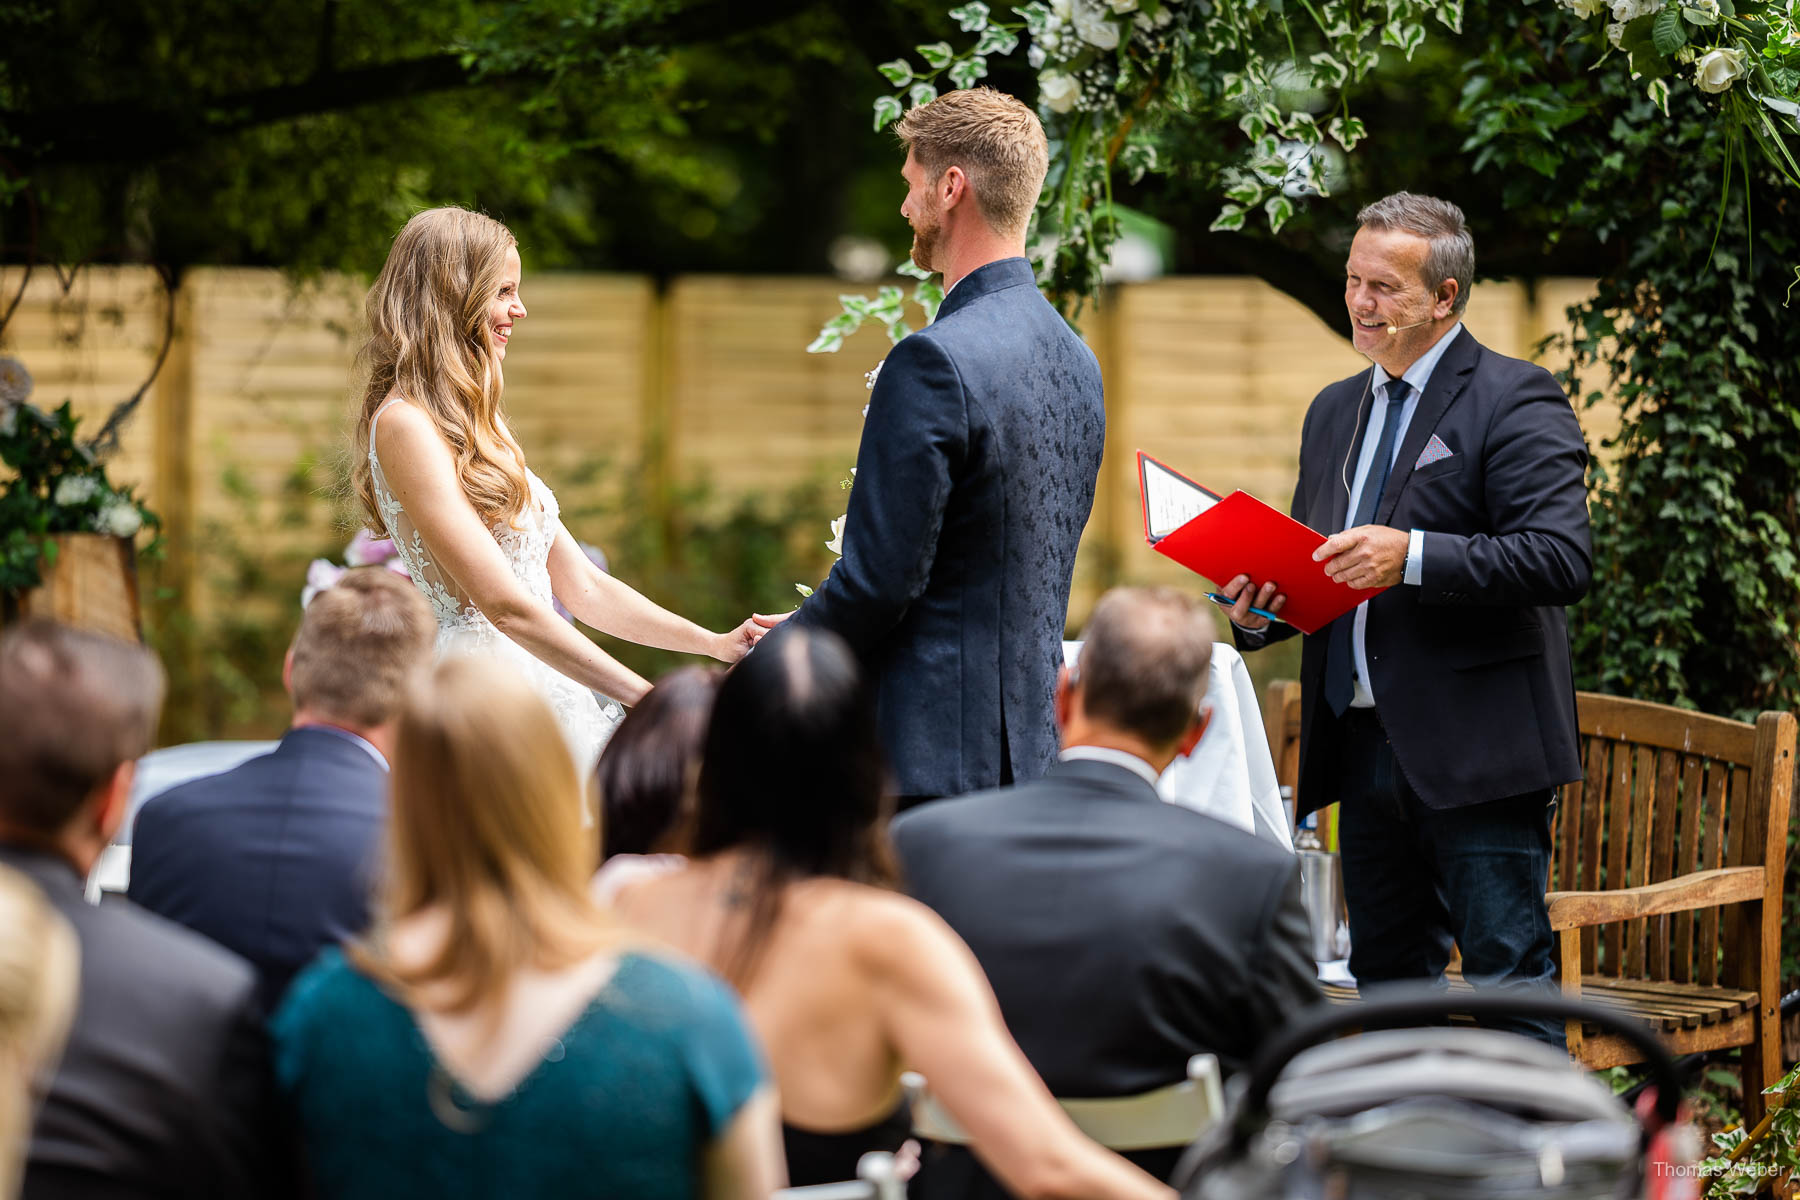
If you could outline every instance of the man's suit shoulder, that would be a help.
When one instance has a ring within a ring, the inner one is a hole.
[[[85,920],[78,920],[85,961],[91,955],[97,967],[104,961],[121,974],[144,980],[143,996],[157,996],[171,1007],[194,1005],[232,1007],[248,1002],[255,995],[256,977],[253,969],[244,959],[197,933],[125,900],[109,899]]]

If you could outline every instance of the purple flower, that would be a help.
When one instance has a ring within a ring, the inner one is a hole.
[[[309,566],[305,586],[302,595],[302,604],[303,610],[318,593],[335,585],[346,572],[345,568],[337,566],[325,559],[314,559]]]
[[[359,529],[344,553],[344,560],[350,566],[355,567],[384,564],[396,557],[397,551],[391,539],[377,537],[365,529]]]

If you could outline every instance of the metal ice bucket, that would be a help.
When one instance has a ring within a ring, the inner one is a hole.
[[[1309,917],[1313,958],[1321,962],[1335,961],[1348,957],[1349,939],[1340,861],[1337,853],[1299,848],[1296,852],[1301,866],[1303,904]]]

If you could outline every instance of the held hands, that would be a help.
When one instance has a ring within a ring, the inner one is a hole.
[[[1314,561],[1326,563],[1326,574],[1331,579],[1357,589],[1389,587],[1402,583],[1411,538],[1407,531],[1376,525],[1365,525],[1352,528],[1330,537],[1313,552]]]
[[[1278,615],[1286,604],[1286,595],[1278,592],[1278,584],[1269,581],[1257,589],[1246,574],[1234,577],[1220,592],[1233,601],[1228,613],[1233,624],[1246,631],[1258,632],[1269,627],[1270,620],[1250,611],[1253,607]]]
[[[726,633],[714,635],[714,644],[708,652],[711,657],[728,664],[736,663],[746,655],[768,631],[768,627],[759,623],[759,619],[753,616]]]

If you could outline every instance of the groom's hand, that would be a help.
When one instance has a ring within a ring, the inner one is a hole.
[[[775,615],[753,614],[750,619],[766,631],[774,628],[793,614],[789,612]]]

